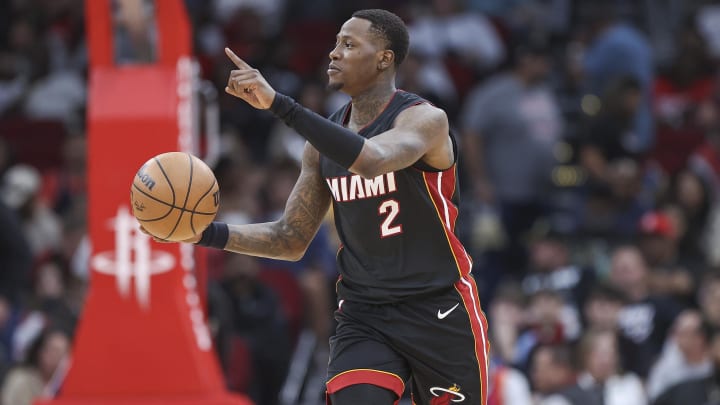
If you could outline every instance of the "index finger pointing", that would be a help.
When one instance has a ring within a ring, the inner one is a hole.
[[[251,67],[245,62],[236,55],[230,48],[226,47],[225,50],[226,55],[227,55],[232,62],[239,68],[244,69],[251,69]]]

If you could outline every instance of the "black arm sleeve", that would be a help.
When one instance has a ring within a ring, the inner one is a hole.
[[[305,138],[322,154],[344,167],[349,169],[358,157],[365,142],[365,138],[305,108],[291,98],[277,92],[269,110]]]

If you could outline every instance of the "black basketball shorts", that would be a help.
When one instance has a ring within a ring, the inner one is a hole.
[[[488,381],[488,350],[487,321],[481,309],[475,282],[472,276],[466,276],[456,282],[452,287],[432,295],[393,304],[376,305],[344,301],[341,296],[335,315],[338,322],[335,336],[331,338],[327,386],[328,395],[355,384],[371,384],[391,390],[400,398],[404,392],[406,383],[411,383],[413,403],[420,405],[461,404],[486,405]]]

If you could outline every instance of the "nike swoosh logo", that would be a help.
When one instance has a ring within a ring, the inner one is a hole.
[[[459,306],[459,303],[457,303],[457,304],[448,310],[444,312],[443,312],[440,310],[438,310],[437,317],[442,320],[443,319],[449,315],[452,312]]]

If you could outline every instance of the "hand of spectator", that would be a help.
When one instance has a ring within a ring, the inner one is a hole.
[[[276,92],[267,82],[258,70],[253,68],[240,58],[229,48],[225,48],[226,54],[238,69],[231,71],[225,91],[230,94],[241,99],[257,109],[269,109],[275,97]]]
[[[171,241],[159,238],[149,233],[141,224],[138,229],[143,233],[151,237],[154,241],[162,243],[172,243],[175,241]],[[198,242],[201,238],[202,237],[202,233],[200,233],[188,239],[179,242],[186,243],[194,243]]]

